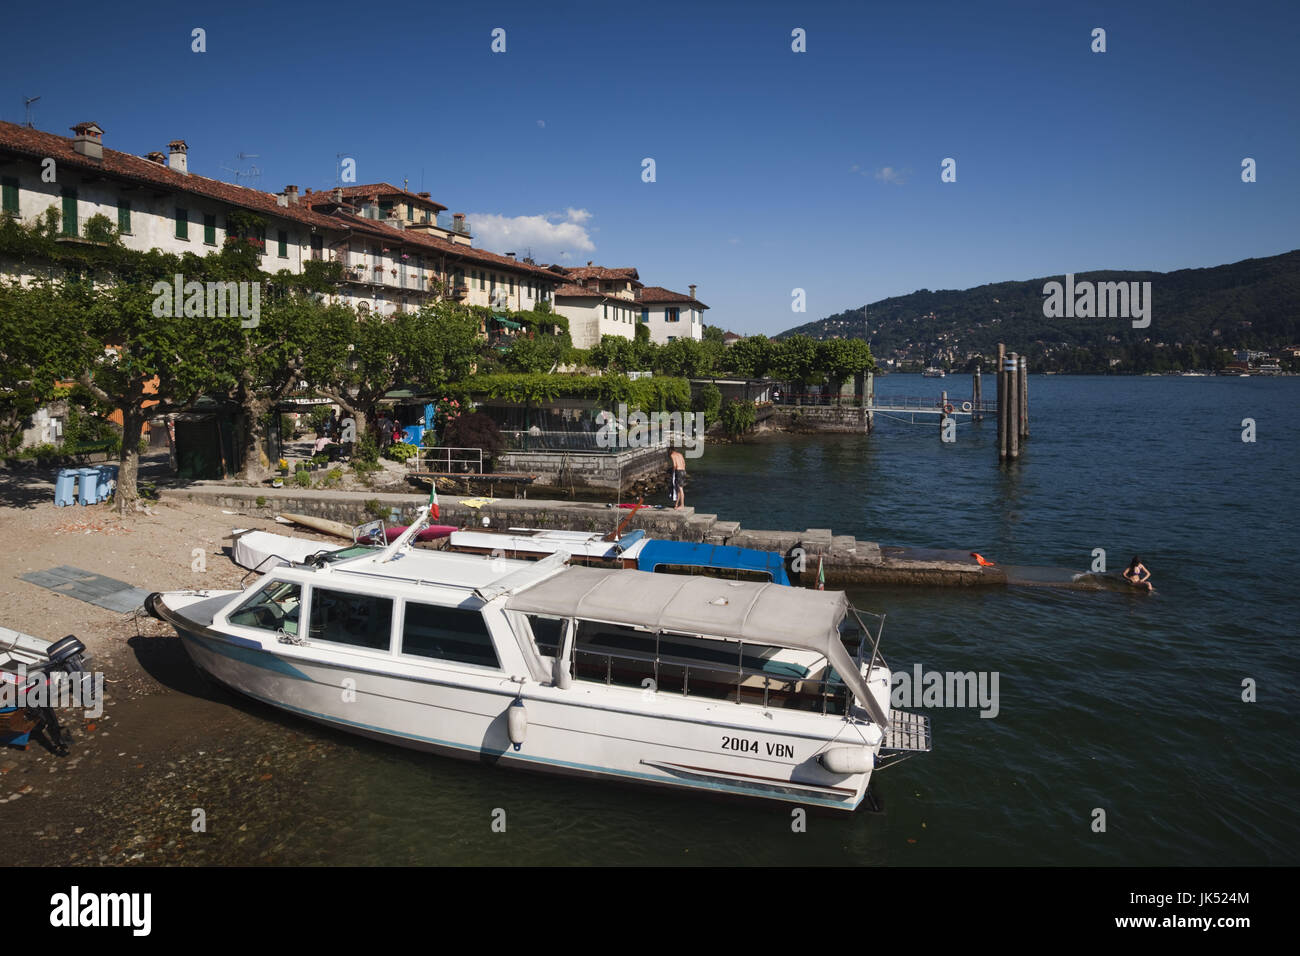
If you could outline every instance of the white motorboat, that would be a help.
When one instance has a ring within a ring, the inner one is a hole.
[[[148,611],[174,626],[195,665],[224,685],[269,704],[358,734],[421,750],[563,774],[853,809],[863,802],[874,769],[911,751],[930,749],[927,718],[890,709],[890,672],[878,649],[884,619],[855,610],[841,592],[806,590],[773,584],[568,565],[564,551],[534,562],[410,547],[418,522],[391,545],[278,566],[245,591],[180,591],[149,595]],[[879,621],[874,635],[863,618]]]
[[[946,374],[943,369],[936,367],[926,367],[922,373],[923,377],[932,378],[943,378]]]

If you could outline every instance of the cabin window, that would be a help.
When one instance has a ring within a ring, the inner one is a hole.
[[[401,650],[406,654],[495,668],[499,667],[499,660],[482,614],[478,611],[407,602]]]
[[[658,692],[733,701],[737,703],[843,714],[847,691],[822,656],[813,652],[784,649],[765,645],[666,633],[661,635],[613,624],[579,620],[573,655],[573,675],[579,680],[641,688],[653,686]]]
[[[392,599],[373,595],[352,593],[317,587],[313,589],[311,604],[309,639],[343,644],[377,650],[388,650],[391,643]]]
[[[553,657],[558,656],[564,633],[566,621],[562,619],[541,617],[534,615],[526,615],[537,647],[541,654]]]
[[[299,630],[299,613],[301,606],[301,585],[289,582],[274,582],[255,594],[228,617],[229,624],[275,632],[282,630],[289,634],[297,634]]]

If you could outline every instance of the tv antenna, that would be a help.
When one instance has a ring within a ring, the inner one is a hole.
[[[25,126],[28,128],[33,128],[32,115],[32,104],[39,100],[42,96],[38,96],[24,97],[25,115]]]
[[[247,168],[234,168],[222,165],[221,169],[233,174],[236,185],[252,187],[256,185],[260,179],[261,169],[255,164],[250,163]],[[260,158],[258,154],[239,152],[236,157],[237,162]]]

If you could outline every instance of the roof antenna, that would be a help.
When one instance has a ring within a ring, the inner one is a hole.
[[[33,128],[32,115],[32,104],[42,98],[39,96],[24,97],[25,113],[25,126],[28,128]]]

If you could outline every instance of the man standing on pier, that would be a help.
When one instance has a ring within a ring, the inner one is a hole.
[[[670,467],[670,492],[674,505],[674,509],[680,509],[684,504],[684,488],[686,473],[685,458],[679,449],[673,448],[669,451]]]

